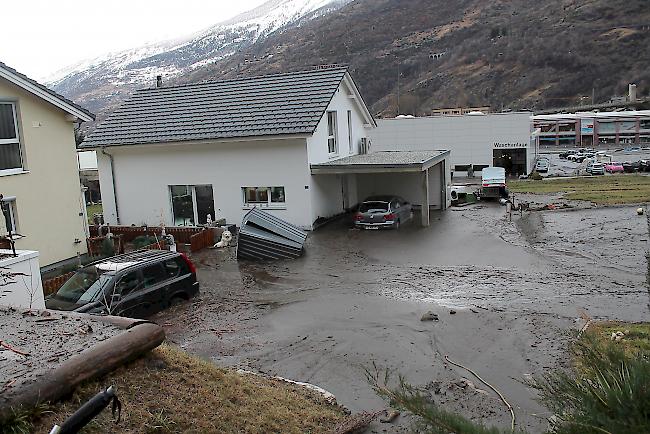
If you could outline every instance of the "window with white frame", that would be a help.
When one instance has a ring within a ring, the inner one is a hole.
[[[170,191],[173,222],[174,226],[195,226],[198,224],[206,224],[208,214],[214,221],[215,217],[215,210],[212,185],[169,185]]]
[[[328,154],[338,154],[337,126],[337,111],[327,111],[328,135]]]
[[[2,197],[0,204],[2,208],[2,212],[3,216],[0,220],[0,225],[2,234],[0,235],[6,236],[11,231],[12,235],[15,235],[18,231],[16,201],[16,197]]]
[[[352,119],[352,111],[348,109],[347,114],[348,134],[349,149],[349,153],[352,154],[353,152],[353,140]]]
[[[19,138],[17,116],[15,103],[11,102],[0,102],[0,171],[11,170],[22,170],[22,163],[20,142]]]
[[[277,206],[281,207],[285,205],[285,187],[242,187],[242,192],[244,201],[244,205],[251,207],[254,206]]]

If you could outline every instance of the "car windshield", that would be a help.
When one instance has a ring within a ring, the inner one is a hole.
[[[77,272],[58,290],[54,296],[57,299],[80,304],[93,301],[100,292],[111,279],[110,275],[105,274],[105,271],[99,270],[95,267],[88,267]]]
[[[370,212],[376,213],[379,212],[387,212],[389,204],[387,202],[377,201],[373,201],[369,202],[365,202],[360,205],[359,211],[363,213]]]

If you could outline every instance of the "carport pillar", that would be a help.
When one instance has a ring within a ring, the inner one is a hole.
[[[430,223],[429,215],[430,211],[429,202],[429,169],[427,168],[423,173],[423,177],[422,194],[423,194],[421,210],[422,226],[428,227]]]

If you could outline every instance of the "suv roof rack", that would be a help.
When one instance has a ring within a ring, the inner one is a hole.
[[[138,265],[167,257],[173,257],[177,253],[165,250],[148,250],[142,249],[136,251],[130,252],[115,256],[101,259],[87,264],[86,266],[96,265],[107,262],[118,263],[137,262]]]

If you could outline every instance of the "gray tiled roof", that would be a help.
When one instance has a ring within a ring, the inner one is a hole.
[[[263,76],[139,90],[90,134],[80,147],[94,147],[222,139],[273,135],[312,134],[348,69],[342,67]]]
[[[356,170],[392,169],[407,169],[424,170],[449,155],[450,151],[446,150],[421,150],[419,151],[380,151],[363,154],[354,155],[321,163],[310,165],[312,173],[338,173],[342,170],[352,173]]]
[[[21,73],[13,68],[10,67],[2,62],[0,62],[0,68],[4,69],[10,73],[15,75],[30,83],[45,92],[69,105],[70,105],[89,116],[90,118],[95,119],[95,115],[93,113],[81,106],[68,99],[38,82]]]

